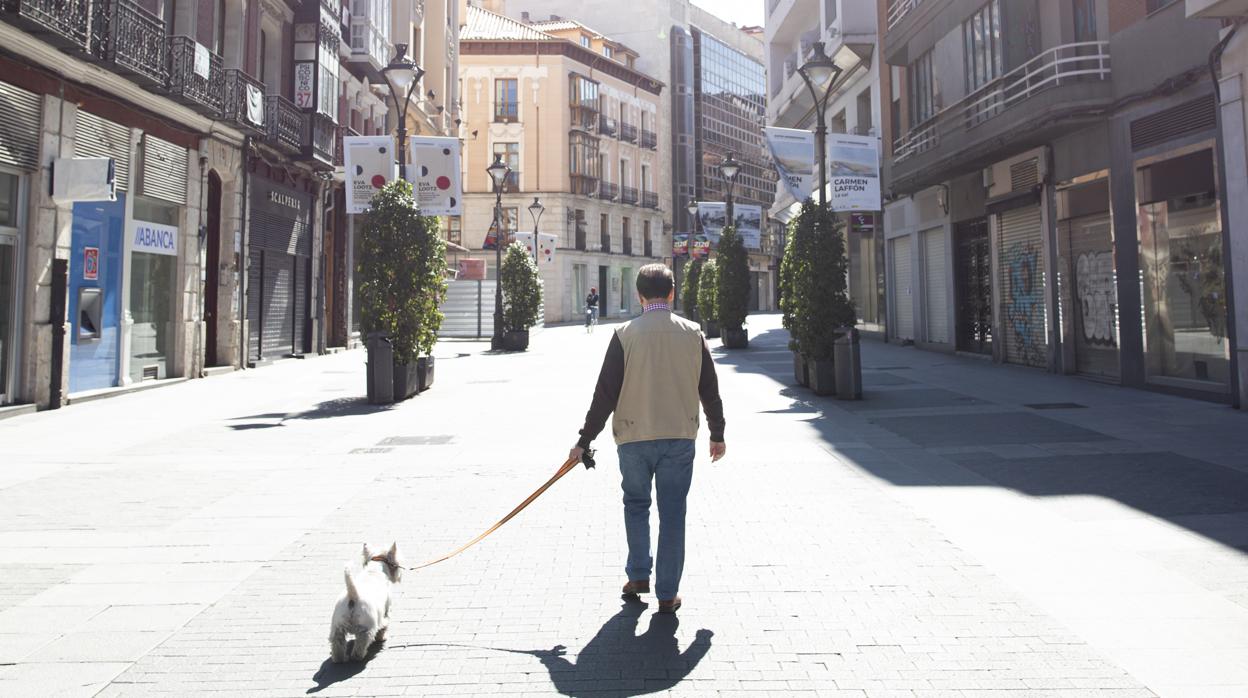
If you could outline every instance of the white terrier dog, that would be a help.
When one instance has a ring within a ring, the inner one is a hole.
[[[350,565],[344,571],[346,591],[337,601],[332,618],[330,640],[332,661],[338,664],[348,660],[347,635],[355,636],[355,644],[349,658],[358,662],[365,659],[372,644],[384,640],[388,626],[391,601],[390,593],[392,585],[401,581],[402,570],[396,542],[383,554],[375,554],[368,544],[364,544],[362,567],[353,571]]]

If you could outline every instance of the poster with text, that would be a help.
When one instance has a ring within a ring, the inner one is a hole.
[[[747,249],[760,250],[761,246],[762,207],[757,205],[734,203],[734,211],[735,225]],[[701,231],[714,246],[718,246],[721,232],[726,225],[726,204],[722,202],[698,202],[698,218]]]
[[[410,146],[411,164],[408,168],[408,178],[412,182],[417,204],[423,215],[462,215],[462,189],[460,165],[460,141],[455,137],[412,137]]]
[[[540,264],[551,264],[554,260],[557,238],[556,234],[538,233],[540,247],[538,259]],[[513,241],[522,243],[531,256],[533,253],[533,232],[516,232],[513,236]]]
[[[790,194],[799,202],[806,200],[818,187],[815,134],[806,130],[779,128],[765,128],[764,132],[766,141],[780,177]]]
[[[857,136],[845,134],[829,134],[828,139],[828,177],[830,189],[829,204],[833,211],[878,211],[881,207],[879,139],[873,136]]]
[[[373,196],[395,178],[395,144],[393,136],[343,136],[344,165],[347,187],[347,214],[358,214],[367,212],[370,208]]]

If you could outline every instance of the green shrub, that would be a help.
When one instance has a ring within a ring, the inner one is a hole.
[[[699,318],[698,305],[699,280],[703,263],[701,259],[690,257],[685,263],[683,277],[683,283],[681,299],[681,303],[687,317],[696,322]]]
[[[506,249],[501,271],[501,280],[504,298],[504,327],[506,331],[525,331],[537,323],[542,299],[542,291],[538,268],[529,251],[523,243],[515,242]]]
[[[704,322],[711,323],[718,323],[718,297],[719,271],[717,259],[711,259],[704,262],[699,275],[698,288],[698,307],[699,319]]]
[[[370,212],[366,214],[359,230],[358,292],[360,299],[361,328],[364,333],[381,333],[392,340],[396,363],[409,364],[432,351],[443,317],[440,306],[446,295],[445,266],[445,244],[440,235],[437,218],[420,216],[413,204],[411,184],[401,180],[388,184],[373,197]]]
[[[748,255],[742,238],[732,225],[724,229],[719,242],[717,267],[718,271],[717,318],[722,328],[730,330],[741,330],[748,314],[751,284]]]

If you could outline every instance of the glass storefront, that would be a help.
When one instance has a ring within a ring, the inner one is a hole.
[[[866,330],[882,332],[884,327],[884,253],[882,238],[877,232],[878,215],[874,213],[849,213],[850,223],[848,227],[847,249],[849,265],[849,294],[856,310],[859,327]]]
[[[1205,147],[1196,151],[1164,158],[1137,168],[1138,212],[1146,369],[1149,380],[1156,382],[1177,379],[1202,382],[1209,389],[1227,391],[1230,385],[1230,346],[1227,335],[1227,313],[1222,228],[1212,147]]]
[[[173,349],[174,325],[173,301],[175,294],[179,206],[144,197],[136,197],[130,229],[132,240],[129,304],[131,322],[130,361],[129,373],[132,381],[168,378],[169,360]]]

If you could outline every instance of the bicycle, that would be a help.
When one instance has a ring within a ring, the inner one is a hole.
[[[587,333],[593,333],[595,327],[598,323],[597,308],[593,306],[586,306],[585,328]]]

